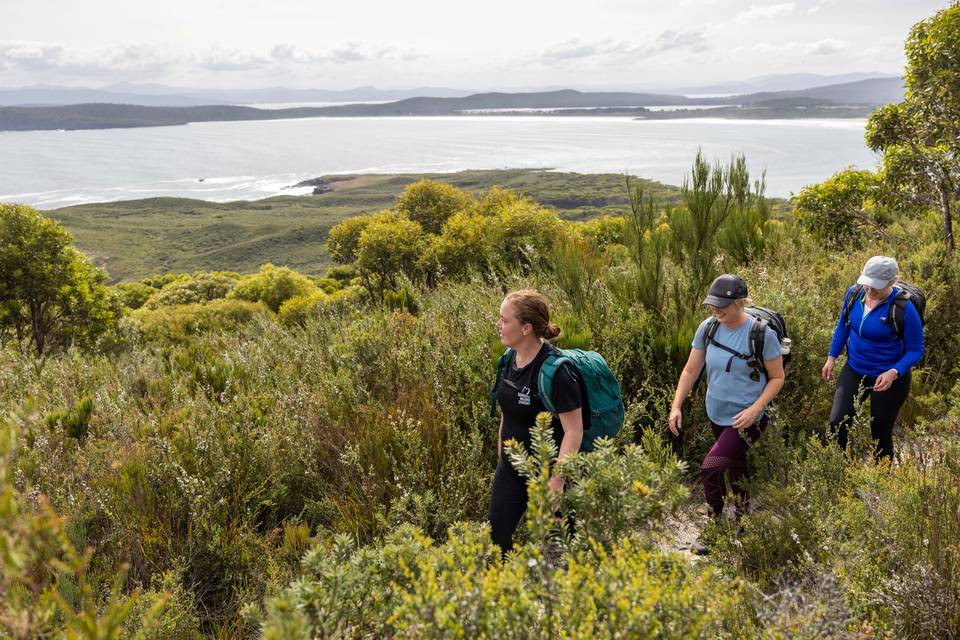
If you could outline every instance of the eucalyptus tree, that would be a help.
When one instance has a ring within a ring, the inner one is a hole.
[[[903,102],[884,106],[874,112],[867,123],[866,142],[872,150],[884,152],[882,175],[892,189],[911,204],[922,203],[936,206],[942,218],[947,254],[952,255],[955,248],[952,217],[953,209],[960,194],[960,3],[955,2],[933,16],[914,25],[905,44],[907,63],[905,74],[906,97]]]

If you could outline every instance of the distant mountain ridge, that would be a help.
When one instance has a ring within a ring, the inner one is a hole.
[[[706,106],[729,105],[731,98],[694,98],[665,94],[616,92],[582,92],[571,90],[530,93],[482,93],[459,98],[419,97],[378,104],[352,104],[323,107],[305,107],[267,110],[241,106],[211,105],[184,107],[156,107],[136,105],[95,104],[37,107],[0,107],[0,131],[11,131],[165,126],[198,122],[241,120],[263,120],[317,117],[357,117],[461,115],[465,113],[489,111],[560,110],[557,114],[591,115],[608,113],[663,118],[715,115],[719,117],[802,117],[840,115],[862,117],[870,108],[902,99],[903,89],[901,78],[881,78],[790,92],[767,92],[736,97],[733,101],[737,106],[707,111],[651,112],[644,107],[669,106]]]
[[[744,81],[720,83],[709,85],[677,87],[674,91],[686,95],[710,94],[725,95],[739,95],[770,92],[791,91],[797,91],[833,85],[858,82],[862,80],[879,79],[890,79],[898,76],[876,72],[857,72],[848,74],[830,75],[803,73],[768,75],[749,79]]]
[[[395,101],[413,97],[461,97],[475,93],[470,91],[436,87],[423,87],[400,90],[381,90],[374,87],[359,87],[348,90],[294,89],[279,87],[248,90],[223,90],[120,83],[101,89],[79,88],[43,85],[36,85],[11,89],[0,89],[0,106],[59,106],[88,103],[126,104],[144,106],[175,106],[242,105],[283,103]]]

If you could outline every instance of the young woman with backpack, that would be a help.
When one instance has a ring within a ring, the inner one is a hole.
[[[896,285],[899,271],[895,259],[883,256],[873,256],[867,261],[856,284],[847,290],[828,356],[821,373],[824,380],[832,380],[836,358],[846,349],[848,357],[837,382],[830,419],[831,431],[836,434],[840,447],[846,449],[849,426],[856,412],[856,405],[860,404],[869,396],[871,400],[871,436],[877,443],[875,454],[878,459],[884,457],[893,460],[892,431],[899,411],[908,396],[911,380],[911,368],[923,357],[924,341],[922,318],[915,302],[923,308],[922,296],[916,288],[912,296]]]
[[[514,438],[529,448],[531,444],[531,432],[538,414],[547,410],[538,392],[538,377],[541,366],[555,348],[548,341],[560,335],[560,328],[549,321],[549,307],[544,296],[534,290],[520,290],[508,294],[501,304],[496,327],[503,345],[512,350],[494,389],[496,401],[501,410],[498,444],[498,462],[493,482],[489,513],[492,540],[506,553],[512,548],[512,537],[527,506],[527,484],[503,454],[503,442]],[[580,449],[584,428],[581,410],[584,404],[576,374],[572,367],[564,365],[555,372],[552,387],[552,403],[555,413],[552,425],[554,439],[559,449],[558,460]],[[563,478],[554,475],[550,482],[551,489],[559,494],[563,489]]]
[[[682,404],[698,381],[701,371],[705,366],[707,379],[706,412],[715,440],[702,465],[701,474],[705,497],[711,517],[719,517],[722,512],[726,490],[724,479],[726,475],[738,500],[738,512],[747,499],[746,491],[738,482],[747,475],[746,457],[749,446],[759,438],[768,421],[764,410],[780,391],[784,382],[783,360],[779,338],[772,328],[762,325],[762,341],[754,341],[751,336],[755,323],[762,322],[745,311],[752,305],[745,280],[735,275],[724,274],[714,280],[702,304],[712,307],[713,316],[703,321],[696,331],[688,359],[679,379],[669,418],[669,429],[677,437],[682,423]],[[762,353],[753,353],[753,345],[762,342]],[[696,551],[702,554],[706,550],[701,547]]]

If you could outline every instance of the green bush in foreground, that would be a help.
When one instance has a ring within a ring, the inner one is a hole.
[[[743,585],[714,571],[698,572],[680,558],[652,550],[642,537],[613,537],[637,527],[653,526],[662,513],[655,505],[677,506],[676,474],[682,467],[649,436],[646,441],[656,451],[648,458],[638,446],[627,451],[623,460],[614,455],[610,441],[568,465],[570,505],[592,502],[597,506],[577,513],[577,528],[582,528],[580,550],[565,556],[566,569],[557,566],[556,543],[563,544],[549,489],[551,461],[557,450],[548,431],[549,415],[542,413],[533,437],[533,455],[524,454],[516,443],[508,445],[507,455],[530,479],[526,528],[530,539],[502,560],[499,548],[492,544],[486,525],[460,524],[450,529],[445,543],[439,544],[407,524],[390,532],[382,543],[360,549],[345,535],[307,553],[303,563],[304,576],[268,603],[264,638],[360,637],[473,638],[543,638],[570,637],[623,638],[692,638],[744,637],[750,634],[750,621],[741,615],[745,600]],[[622,523],[598,542],[589,536],[613,523],[604,515],[620,506],[627,506]],[[609,479],[626,483],[612,500]],[[593,477],[577,474],[589,468]]]

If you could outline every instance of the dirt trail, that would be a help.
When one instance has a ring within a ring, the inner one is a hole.
[[[691,559],[700,558],[692,553],[691,548],[697,541],[702,530],[707,522],[706,507],[700,495],[693,496],[684,503],[675,515],[669,517],[665,520],[662,534],[658,537],[657,544],[660,549],[667,552],[676,552]]]

